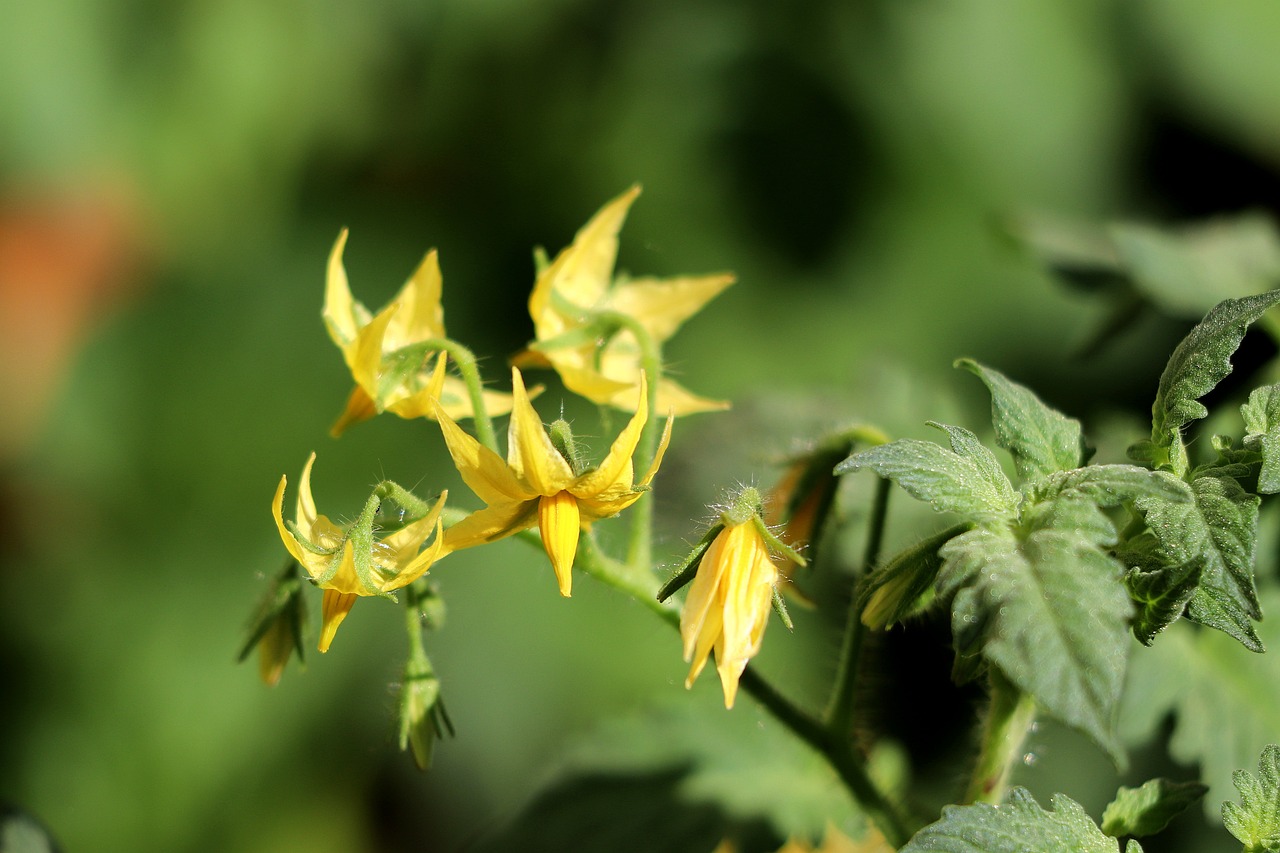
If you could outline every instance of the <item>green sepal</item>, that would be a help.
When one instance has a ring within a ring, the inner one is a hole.
[[[1062,794],[1054,794],[1051,799],[1052,810],[1045,811],[1025,788],[1013,788],[1004,804],[997,806],[984,803],[944,806],[941,819],[921,830],[901,849],[901,853],[1026,853],[1030,851],[1070,851],[1074,853],[1119,853],[1117,840],[1103,833],[1079,804]],[[1129,840],[1124,853],[1141,853],[1142,847],[1134,840]]]
[[[237,662],[243,662],[253,651],[268,633],[279,624],[283,624],[292,641],[291,649],[297,656],[300,663],[305,664],[305,638],[307,629],[308,615],[303,591],[305,587],[302,571],[296,561],[289,557],[281,572],[273,579],[271,585],[263,596],[249,625],[248,634],[237,655]]]
[[[1153,835],[1163,830],[1169,822],[1202,798],[1209,787],[1197,781],[1177,782],[1157,777],[1136,788],[1120,787],[1113,801],[1106,807],[1102,817],[1101,830],[1112,837]]]
[[[657,593],[656,597],[659,602],[663,602],[680,589],[692,581],[695,576],[701,560],[715,538],[726,526],[721,522],[711,526],[699,541],[675,569],[670,579],[664,583]]]
[[[999,445],[1011,453],[1019,477],[1026,482],[1057,472],[1078,468],[1086,460],[1087,450],[1079,421],[1067,417],[1046,405],[1029,389],[1008,379],[1004,375],[973,360],[965,358],[957,360],[953,365],[975,374],[989,389],[992,402],[992,422]]]
[[[793,548],[785,543],[771,531],[760,516],[752,516],[750,523],[754,524],[760,536],[770,551],[775,554],[780,555],[802,567],[807,565],[808,561]]]
[[[1157,452],[1153,459],[1158,467],[1169,466],[1179,476],[1186,471],[1185,451],[1181,439],[1181,429],[1193,420],[1204,418],[1209,411],[1198,401],[1232,371],[1230,359],[1242,341],[1247,328],[1280,300],[1280,289],[1253,296],[1226,300],[1215,306],[1175,349],[1160,379],[1153,408],[1151,441]]]
[[[952,538],[968,529],[969,525],[957,525],[933,535],[905,549],[865,578],[858,592],[858,606],[861,612],[861,621],[866,627],[876,630],[898,623],[915,610],[919,601],[932,587],[943,564],[938,550]]]
[[[412,660],[406,667],[400,686],[399,721],[399,746],[402,751],[409,750],[419,770],[427,770],[431,765],[436,740],[446,736],[453,737],[454,731],[440,695],[440,683],[424,654],[419,660]]]
[[[1242,799],[1240,804],[1228,801],[1223,804],[1222,815],[1225,828],[1244,845],[1243,853],[1275,853],[1280,850],[1280,746],[1273,743],[1264,748],[1259,760],[1257,777],[1242,769],[1233,773],[1233,783]]]
[[[785,603],[776,585],[772,592],[772,604],[773,608],[786,628],[790,631],[794,630],[794,626]]]

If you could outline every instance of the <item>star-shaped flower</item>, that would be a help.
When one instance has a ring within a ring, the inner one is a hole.
[[[433,417],[435,406],[425,373],[426,350],[413,345],[447,340],[441,303],[442,277],[436,251],[431,249],[395,298],[375,316],[352,296],[342,258],[348,234],[346,229],[342,230],[329,256],[323,317],[331,338],[339,346],[356,383],[343,414],[330,430],[337,437],[350,425],[371,418],[381,411],[390,411],[404,418]],[[474,416],[465,382],[455,376],[447,376],[439,393],[441,406],[454,419]],[[487,411],[493,416],[509,412],[512,401],[508,395],[485,391],[484,396]]]
[[[427,514],[378,541],[370,535],[371,547],[358,554],[351,528],[338,525],[317,511],[310,487],[311,470],[316,457],[312,452],[303,470],[300,482],[294,524],[287,526],[281,514],[287,478],[282,476],[272,503],[272,511],[281,539],[289,552],[323,590],[321,634],[318,649],[326,653],[338,628],[359,596],[384,595],[407,585],[420,577],[447,552],[439,518],[447,493],[443,493]],[[431,544],[420,552],[423,544],[433,531],[436,535]]]
[[[563,595],[571,595],[571,571],[581,530],[599,519],[616,515],[643,495],[659,466],[670,436],[670,418],[649,469],[637,483],[633,479],[633,455],[648,417],[645,378],[641,376],[639,407],[597,468],[581,472],[555,445],[529,401],[519,368],[512,368],[513,406],[509,428],[508,457],[506,461],[462,430],[446,412],[437,414],[448,448],[464,481],[487,506],[447,529],[444,542],[450,551],[497,540],[537,525]]]
[[[641,326],[656,345],[671,337],[681,324],[734,281],[730,274],[687,277],[614,280],[613,272],[618,248],[618,233],[640,189],[637,185],[606,205],[578,232],[572,244],[539,272],[529,303],[537,340],[524,357],[525,363],[554,367],[568,389],[597,403],[631,411],[636,410],[643,354],[635,333],[624,327],[600,322],[610,315],[625,315]],[[665,376],[658,381],[656,409],[680,415],[728,408],[728,403],[698,396]]]

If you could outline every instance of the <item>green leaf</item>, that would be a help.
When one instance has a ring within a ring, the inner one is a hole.
[[[1077,468],[1083,463],[1085,454],[1084,443],[1080,423],[1048,407],[1029,389],[1011,381],[1001,374],[970,359],[959,359],[954,365],[968,370],[980,378],[990,391],[992,402],[992,421],[999,445],[1011,453],[1019,478],[1024,482],[1042,477],[1052,473]]]
[[[1177,782],[1159,778],[1150,780],[1138,788],[1121,787],[1113,801],[1105,809],[1102,820],[1102,832],[1112,836],[1144,836],[1156,834],[1165,828],[1169,822],[1202,797],[1208,790],[1207,786],[1199,782]]]
[[[1042,809],[1028,791],[1022,788],[1014,788],[1005,804],[998,806],[983,804],[944,807],[941,819],[918,832],[900,853],[1042,853],[1046,851],[1080,853],[1119,853],[1118,840],[1103,833],[1079,804],[1062,794],[1055,794],[1051,800],[1053,810]],[[1141,847],[1132,839],[1125,849],[1126,853],[1140,853]]]
[[[1159,542],[1158,557],[1162,566],[1171,567],[1201,561],[1199,583],[1188,604],[1187,618],[1227,633],[1252,650],[1259,652],[1264,650],[1251,621],[1261,618],[1253,574],[1259,498],[1245,492],[1235,480],[1228,477],[1201,476],[1191,484],[1192,502],[1173,502],[1158,498],[1143,498],[1136,502],[1149,527]]]
[[[1275,741],[1280,730],[1280,656],[1251,654],[1226,635],[1182,621],[1171,626],[1154,646],[1136,651],[1130,662],[1129,680],[1121,707],[1120,732],[1127,744],[1138,746],[1161,734],[1166,720],[1173,714],[1173,727],[1168,749],[1171,757],[1180,763],[1201,766],[1200,778],[1211,787],[1205,805],[1206,813],[1216,815],[1229,790],[1234,769],[1252,765],[1265,745]],[[1257,627],[1262,640],[1271,645],[1280,644],[1280,621],[1265,620]],[[1270,590],[1262,596],[1264,607],[1280,608],[1280,591]]]
[[[1185,482],[1166,473],[1126,464],[1090,465],[1089,466],[1050,475],[1037,489],[1037,493],[1046,496],[1074,492],[1084,496],[1100,507],[1112,507],[1144,497],[1155,498],[1174,503],[1186,503],[1192,500],[1191,492]]]
[[[1180,429],[1188,423],[1207,416],[1207,409],[1198,401],[1231,372],[1230,358],[1240,344],[1248,327],[1280,300],[1280,289],[1253,296],[1226,300],[1220,303],[1195,327],[1174,351],[1160,379],[1153,410],[1152,442],[1159,447],[1168,448],[1180,443]]]
[[[1113,733],[1113,721],[1122,686],[1128,647],[1128,623],[1132,608],[1121,580],[1121,566],[1081,531],[1099,528],[1091,520],[1100,510],[1085,502],[1064,500],[1036,515],[1045,526],[1022,532],[977,528],[953,538],[941,550],[945,563],[938,582],[940,596],[954,595],[952,610],[953,637],[960,655],[968,655],[979,646],[985,659],[998,666],[1017,687],[1034,696],[1044,710],[1062,722],[1083,731],[1114,756],[1120,755]]]
[[[1241,409],[1245,423],[1246,433],[1244,440],[1245,448],[1260,453],[1262,457],[1257,489],[1260,494],[1272,494],[1280,492],[1280,384],[1255,389]]]
[[[1125,583],[1136,610],[1131,628],[1135,638],[1149,647],[1160,632],[1179,619],[1198,587],[1204,560],[1198,558],[1182,564],[1164,565],[1158,541],[1149,532],[1128,542],[1115,556],[1131,569],[1125,576]]]
[[[1223,822],[1228,831],[1244,844],[1244,853],[1275,853],[1280,850],[1280,745],[1272,743],[1265,747],[1258,762],[1259,776],[1255,778],[1245,770],[1237,770],[1233,775],[1233,782],[1241,798],[1241,805],[1227,801],[1222,808]]]
[[[1252,213],[1233,217],[1226,217],[1175,230],[1161,229],[1134,223],[1119,223],[1108,229],[1122,266],[1138,288],[1154,303],[1173,314],[1181,316],[1196,316],[1204,314],[1216,300],[1253,294],[1271,287],[1280,276],[1280,240],[1273,222],[1267,216]]]
[[[933,442],[911,439],[902,439],[854,454],[835,468],[838,475],[868,467],[882,477],[892,480],[914,497],[930,503],[936,511],[957,513],[978,521],[1012,519],[1016,513],[1017,495],[992,454],[966,429],[937,425],[950,434],[954,450],[949,450]]]
[[[702,704],[687,697],[623,717],[608,719],[563,750],[549,784],[512,823],[480,848],[484,850],[570,850],[588,853],[636,849],[706,853],[726,837],[735,839],[739,851],[775,851],[788,836],[820,838],[829,822],[856,839],[864,833],[866,824],[830,765],[763,710],[745,704],[726,714],[718,696],[708,691]]]

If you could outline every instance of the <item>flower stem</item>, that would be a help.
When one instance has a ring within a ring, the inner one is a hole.
[[[837,670],[830,701],[824,720],[827,727],[834,734],[848,735],[854,711],[854,695],[865,629],[862,622],[857,594],[851,594]],[[878,564],[892,482],[883,478],[878,478],[870,516],[862,569],[855,582],[866,575]]]
[[[1024,741],[1035,720],[1036,708],[1034,698],[1029,694],[1025,694],[996,669],[989,670],[990,704],[984,726],[980,752],[963,802],[997,804],[1003,799],[1013,764],[1021,752]]]
[[[450,339],[441,340],[440,348],[446,351],[457,367],[459,373],[467,387],[472,408],[477,440],[485,447],[497,453],[498,449],[494,429],[484,401],[483,386],[479,373],[476,357],[470,349]]]

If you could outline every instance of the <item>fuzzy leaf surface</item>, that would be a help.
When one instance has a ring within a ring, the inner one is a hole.
[[[1215,306],[1175,349],[1160,379],[1153,409],[1153,426],[1151,440],[1159,447],[1172,447],[1182,426],[1209,414],[1199,400],[1232,371],[1230,359],[1240,344],[1248,327],[1280,300],[1280,289],[1238,299],[1227,299]]]
[[[1280,491],[1280,385],[1271,385],[1253,391],[1241,410],[1244,419],[1246,431],[1244,445],[1247,449],[1257,451],[1261,456],[1261,466],[1258,476],[1258,493],[1263,494],[1273,494]]]
[[[1086,497],[1100,507],[1112,507],[1142,498],[1153,498],[1173,503],[1189,503],[1194,497],[1184,481],[1165,473],[1127,464],[1106,464],[1089,466],[1050,475],[1037,491],[1047,495],[1075,492]]]
[[[1102,820],[1102,832],[1112,836],[1144,836],[1156,834],[1165,828],[1170,821],[1204,796],[1208,789],[1206,785],[1198,782],[1176,782],[1161,778],[1148,781],[1138,788],[1120,787],[1115,798],[1105,809]]]
[[[1247,492],[1231,477],[1201,476],[1191,484],[1192,502],[1172,502],[1157,498],[1141,499],[1137,503],[1159,543],[1159,560],[1165,566],[1180,566],[1197,560],[1201,562],[1199,583],[1189,601],[1187,614],[1192,620],[1225,632],[1253,651],[1260,652],[1264,650],[1251,621],[1261,618],[1253,574],[1260,498]]]
[[[1258,763],[1259,773],[1257,777],[1244,770],[1237,770],[1233,775],[1233,781],[1242,803],[1225,802],[1222,809],[1223,822],[1229,832],[1244,844],[1244,853],[1275,853],[1280,850],[1280,745],[1272,743],[1263,750]]]
[[[981,379],[990,391],[992,402],[992,421],[999,445],[1010,452],[1020,479],[1024,482],[1040,478],[1052,473],[1078,468],[1084,462],[1084,441],[1080,423],[1047,406],[1029,389],[1010,380],[1001,373],[970,359],[960,359],[954,364],[973,373]]]
[[[939,595],[954,595],[952,607],[953,637],[959,654],[968,655],[980,648],[984,659],[998,666],[1016,686],[1035,697],[1044,710],[1062,722],[1084,732],[1113,755],[1119,754],[1112,728],[1123,681],[1128,649],[1128,624],[1132,608],[1121,579],[1121,566],[1098,546],[1108,543],[1110,528],[1098,509],[1085,501],[1062,499],[1036,513],[1036,528],[1025,534],[1008,529],[975,528],[952,539],[940,551],[945,563],[938,582]]]
[[[1125,576],[1125,584],[1136,608],[1131,628],[1135,638],[1149,647],[1158,634],[1179,619],[1197,589],[1204,561],[1198,558],[1183,564],[1167,565],[1163,562],[1158,541],[1149,532],[1128,542],[1116,555],[1129,570]]]
[[[900,853],[1044,853],[1048,851],[1071,851],[1075,853],[1120,853],[1118,841],[1102,832],[1079,804],[1062,794],[1056,794],[1051,798],[1052,810],[1045,811],[1024,788],[1013,788],[1006,803],[997,807],[987,804],[944,807],[941,819],[918,832]],[[1131,839],[1124,853],[1140,853],[1141,847]]]
[[[1200,628],[1185,621],[1172,625],[1151,648],[1139,649],[1133,654],[1120,717],[1120,732],[1126,743],[1137,746],[1155,737],[1170,714],[1175,717],[1168,752],[1179,763],[1201,765],[1200,779],[1210,786],[1204,810],[1215,817],[1231,789],[1232,775],[1237,768],[1253,766],[1265,745],[1276,741],[1280,728],[1280,655],[1255,655],[1222,633]],[[1280,644],[1280,622],[1268,619],[1259,624],[1260,639],[1269,644]],[[1280,592],[1271,589],[1261,599],[1265,607],[1280,608]]]
[[[913,439],[902,439],[854,454],[836,467],[835,473],[842,474],[866,468],[896,483],[915,498],[928,502],[939,512],[953,512],[980,521],[1012,518],[1016,514],[1017,496],[994,456],[968,431],[958,427],[945,428],[960,451],[950,450],[932,442]]]

